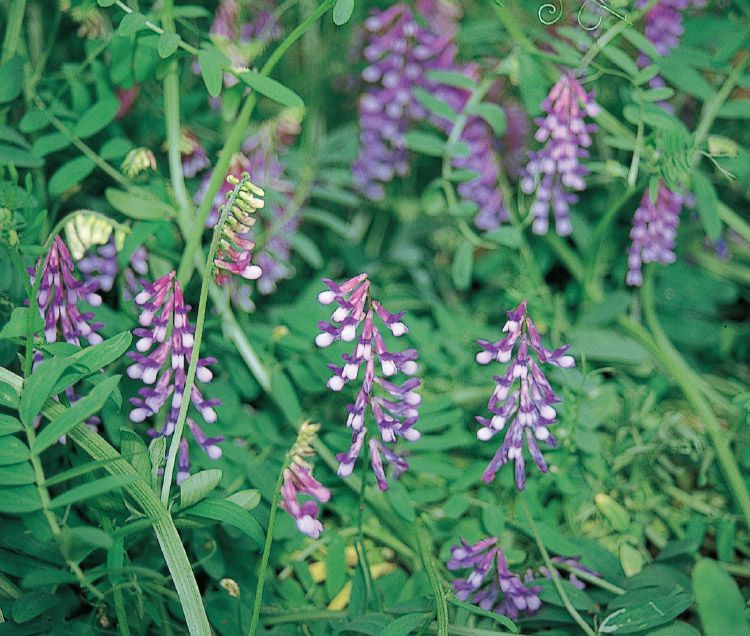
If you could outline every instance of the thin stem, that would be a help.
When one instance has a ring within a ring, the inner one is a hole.
[[[626,593],[626,590],[601,578],[579,569],[574,566],[563,563],[557,563],[556,567],[574,574],[578,578],[606,590],[618,595],[622,595]]]
[[[257,101],[257,92],[252,92],[245,101],[220,153],[202,201],[198,208],[191,232],[187,238],[185,248],[178,270],[178,278],[184,286],[193,272],[193,255],[199,248],[206,221],[213,205],[213,201],[226,175],[233,155],[239,150],[248,123]],[[335,0],[326,0],[305,20],[289,34],[273,52],[260,71],[261,75],[268,76],[285,53],[305,32],[313,24],[334,5]]]
[[[268,527],[265,539],[263,552],[259,569],[251,622],[249,632],[249,636],[254,636],[257,629],[259,620],[265,581],[265,575],[271,551],[276,514],[278,508],[284,473],[289,461],[288,453],[280,470],[276,483],[269,516]]]
[[[3,41],[2,56],[0,59],[0,64],[4,64],[15,55],[20,42],[24,16],[26,8],[26,0],[13,0],[8,11],[7,24]]]
[[[362,473],[359,493],[357,530],[356,549],[359,565],[362,570],[365,584],[365,601],[364,605],[368,607],[368,599],[372,598],[373,583],[369,563],[364,545],[363,525],[364,519],[366,487],[366,483],[368,472],[367,450],[365,447],[361,460]]]
[[[722,202],[719,202],[718,210],[721,220],[741,236],[745,241],[750,242],[750,224]]]
[[[421,561],[427,575],[435,598],[437,631],[438,636],[448,636],[449,620],[446,596],[435,567],[434,558],[430,548],[432,547],[432,540],[428,532],[421,526],[416,526],[416,543]]]
[[[706,401],[700,387],[702,383],[699,377],[695,374],[664,332],[657,318],[654,301],[654,268],[649,268],[645,275],[641,296],[645,319],[653,336],[659,352],[657,358],[680,386],[685,396],[695,409],[698,415],[703,421],[708,433],[718,460],[727,481],[727,485],[743,515],[748,528],[750,528],[750,495],[728,441],[726,432],[722,429],[710,406]]]
[[[545,546],[536,524],[530,512],[524,494],[521,492],[518,498],[522,509],[528,521],[529,527],[534,537],[536,543],[552,579],[554,585],[567,611],[584,633],[588,636],[596,636],[594,631],[573,606],[564,588],[559,574],[553,563]]]
[[[141,478],[138,472],[109,444],[99,435],[81,423],[68,434],[69,439],[94,460],[103,462],[102,466],[109,474],[129,476],[132,480],[124,487],[149,518],[153,519],[153,530],[157,538],[181,604],[191,636],[210,636],[211,630],[202,603],[201,596],[182,541],[168,512],[151,489],[151,485]],[[20,396],[23,382],[21,378],[7,369],[0,367],[0,381],[10,386]],[[50,399],[43,405],[42,412],[48,419],[52,420],[65,413],[65,406]]]
[[[225,223],[234,206],[241,188],[248,182],[249,178],[246,173],[241,180],[235,185],[224,206],[220,217],[213,231],[213,236],[205,262],[198,307],[193,347],[184,387],[179,413],[171,439],[163,480],[161,498],[162,504],[168,508],[172,479],[188,410],[191,402],[191,394],[197,369],[206,315],[208,292],[212,283],[211,278],[213,271],[215,254],[222,236]]]

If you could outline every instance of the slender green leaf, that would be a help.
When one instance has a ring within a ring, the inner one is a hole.
[[[208,92],[213,97],[217,97],[221,92],[223,80],[223,69],[227,64],[226,58],[213,49],[201,49],[198,54],[198,58],[201,74]]]
[[[123,214],[131,218],[142,220],[162,220],[170,218],[174,216],[174,212],[169,204],[142,191],[136,192],[128,192],[113,188],[109,188],[105,190],[105,197],[112,207]]]
[[[471,283],[474,258],[474,252],[472,243],[465,239],[456,250],[453,260],[452,267],[452,277],[454,285],[458,290],[464,290],[468,289]]]
[[[33,469],[29,462],[22,462],[11,464],[4,466],[0,466],[0,484],[7,486],[33,484],[35,480]]]
[[[37,157],[43,157],[68,147],[72,142],[69,135],[57,132],[42,135],[34,140],[31,150],[31,153]]]
[[[29,448],[18,438],[11,435],[6,435],[0,441],[0,465],[5,465],[14,464],[26,461],[29,457]]]
[[[100,101],[96,103],[81,115],[74,128],[75,135],[83,139],[91,136],[104,129],[108,124],[112,122],[119,108],[119,101],[114,97]]]
[[[461,88],[472,91],[476,88],[476,84],[473,79],[464,74],[457,71],[433,70],[427,71],[427,79],[436,83],[457,88]]]
[[[78,184],[86,178],[95,169],[95,164],[93,160],[85,156],[81,156],[75,158],[61,166],[51,177],[48,183],[48,189],[51,195],[56,196],[60,195],[70,188]]]
[[[52,392],[58,379],[72,362],[66,358],[51,358],[41,362],[25,382],[20,400],[19,413],[22,422],[27,426],[31,426],[34,418],[40,411],[42,406],[47,399],[56,393]]]
[[[409,131],[404,135],[404,140],[408,148],[417,152],[431,156],[441,157],[445,151],[446,147],[446,143],[444,139],[432,133],[417,131]]]
[[[159,37],[157,44],[157,51],[160,57],[167,58],[171,56],[177,49],[181,40],[180,36],[178,34],[171,32],[164,32]]]
[[[458,114],[445,101],[436,97],[430,92],[418,87],[413,89],[414,96],[427,110],[435,115],[454,123]]]
[[[20,485],[22,486],[0,487],[0,513],[19,515],[39,510],[42,506],[36,487],[29,485]]]
[[[0,104],[9,102],[19,97],[22,91],[23,87],[24,74],[23,69],[24,64],[22,57],[16,55],[5,62],[0,68]]]
[[[184,513],[216,521],[230,525],[240,530],[253,540],[260,549],[263,545],[265,536],[262,528],[257,520],[248,512],[237,504],[225,499],[206,499],[186,510]]]
[[[35,168],[40,167],[45,163],[40,157],[36,156],[29,151],[18,147],[6,144],[0,144],[0,165],[13,165],[19,168]]]
[[[432,620],[432,614],[427,614],[414,613],[401,616],[393,621],[384,629],[380,632],[380,636],[407,636],[419,627],[423,626],[428,622]]]
[[[147,20],[146,16],[138,12],[132,12],[124,16],[119,25],[117,31],[119,35],[126,37],[134,34],[139,30],[147,28],[146,25]]]
[[[262,75],[256,71],[245,71],[238,76],[240,80],[257,92],[277,102],[282,105],[292,107],[304,107],[304,103],[301,97],[287,87],[272,78]]]
[[[477,105],[470,113],[480,117],[488,123],[492,129],[495,135],[499,136],[503,134],[506,128],[506,119],[504,110],[500,106],[490,103],[484,102]]]
[[[731,634],[750,634],[750,624],[745,615],[745,602],[737,584],[728,573],[721,568],[715,561],[708,559],[700,559],[695,567],[692,576],[693,587],[698,611],[706,636],[725,636]]]
[[[26,623],[40,616],[49,610],[61,604],[62,600],[61,596],[38,590],[26,593],[13,603],[11,611],[11,616],[16,623]]]
[[[238,505],[244,509],[249,511],[257,507],[261,500],[260,492],[256,489],[244,489],[246,490],[239,491],[225,498]]]
[[[333,21],[337,26],[341,26],[347,23],[350,19],[352,15],[354,7],[354,0],[336,0],[333,10]]]
[[[696,207],[707,236],[710,240],[715,241],[721,237],[722,225],[718,208],[719,200],[713,185],[703,172],[696,170],[692,173],[693,182],[693,186],[696,199]]]
[[[11,415],[4,414],[0,414],[0,436],[5,436],[19,431],[23,429],[21,422]]]
[[[99,496],[112,490],[121,488],[131,483],[137,477],[134,475],[113,475],[96,480],[73,488],[56,497],[50,502],[49,507],[54,508],[70,505],[94,497]]]
[[[150,457],[148,448],[140,436],[130,429],[124,428],[120,428],[121,450],[121,454],[133,467],[146,482],[150,481],[151,467]]]
[[[180,505],[183,507],[188,507],[202,500],[216,488],[220,482],[222,477],[222,471],[219,469],[210,469],[197,472],[191,475],[184,481],[180,485]]]

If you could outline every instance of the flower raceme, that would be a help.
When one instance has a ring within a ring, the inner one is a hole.
[[[477,433],[478,440],[488,441],[509,424],[503,443],[484,472],[482,478],[487,483],[492,481],[500,467],[513,459],[515,464],[515,481],[519,490],[523,490],[525,485],[525,463],[523,455],[524,436],[531,455],[540,470],[545,473],[548,468],[536,441],[543,441],[553,448],[556,444],[548,429],[555,423],[556,415],[554,405],[561,401],[555,394],[540,367],[530,354],[535,353],[540,363],[565,368],[573,367],[575,362],[572,356],[566,354],[567,345],[552,351],[543,346],[538,332],[527,312],[527,303],[523,300],[516,309],[508,312],[508,319],[503,328],[506,338],[494,343],[483,340],[477,341],[483,350],[476,355],[478,364],[488,364],[493,361],[509,364],[503,376],[494,376],[496,386],[488,402],[488,409],[492,414],[491,418],[477,416],[477,420],[482,426]],[[516,357],[511,359],[517,343]],[[519,384],[514,390],[517,379]]]
[[[171,401],[164,426],[161,431],[149,430],[150,435],[172,435],[177,421],[186,383],[186,373],[193,352],[194,330],[188,319],[189,305],[185,304],[181,287],[173,271],[152,283],[144,282],[144,289],[135,297],[135,302],[141,309],[138,328],[133,331],[139,339],[136,344],[137,351],[128,354],[133,362],[126,372],[131,379],[142,381],[146,386],[138,390],[139,396],[129,399],[133,407],[130,413],[130,419],[138,424],[160,412],[171,395]],[[212,460],[221,457],[221,449],[216,445],[224,438],[218,437],[207,437],[199,425],[189,417],[187,423],[197,444]],[[196,383],[190,392],[190,400],[206,423],[216,423],[217,415],[214,409],[221,402],[216,399],[205,399]],[[195,381],[205,384],[211,381],[213,375],[208,367],[217,361],[213,358],[205,358],[198,361]],[[180,449],[178,469],[178,482],[187,477],[189,470],[189,456],[187,441],[183,438]]]
[[[320,425],[304,422],[300,428],[296,441],[289,454],[290,459],[289,466],[284,469],[281,492],[282,498],[281,507],[293,517],[299,530],[312,538],[317,539],[320,535],[323,529],[322,523],[318,520],[318,506],[312,499],[302,502],[298,499],[300,495],[307,495],[316,499],[322,503],[328,502],[331,493],[312,476],[312,468],[306,459],[315,453],[311,446]]]
[[[512,573],[508,567],[505,555],[497,537],[489,537],[472,545],[461,538],[461,545],[453,546],[451,550],[451,558],[447,564],[449,570],[470,568],[471,572],[466,579],[457,579],[452,582],[457,599],[463,601],[469,600],[483,609],[505,615],[515,620],[521,612],[529,615],[534,614],[541,606],[539,595],[542,587],[526,585],[517,574]]]
[[[535,120],[538,126],[535,139],[546,144],[539,151],[529,153],[530,160],[526,167],[521,183],[521,188],[525,194],[537,193],[531,209],[534,234],[546,234],[548,230],[550,206],[554,212],[557,235],[566,236],[572,232],[569,209],[571,204],[577,200],[577,196],[565,188],[581,191],[587,187],[583,178],[589,171],[579,160],[588,156],[587,148],[592,144],[591,133],[597,129],[595,125],[585,123],[584,116],[595,117],[600,110],[591,93],[587,93],[571,73],[564,73],[550,91],[541,106],[547,116]]]
[[[370,299],[370,284],[366,274],[360,274],[339,285],[328,279],[323,280],[328,288],[317,296],[320,303],[325,305],[334,304],[339,305],[330,318],[332,322],[319,322],[320,333],[315,340],[317,346],[324,348],[339,340],[346,342],[357,341],[352,355],[342,354],[344,366],[328,365],[333,373],[326,386],[333,391],[341,391],[346,384],[357,379],[360,369],[364,364],[363,381],[354,403],[348,406],[347,426],[352,429],[352,443],[348,452],[337,455],[339,462],[338,475],[345,477],[351,474],[367,435],[365,421],[368,405],[373,415],[379,432],[379,439],[372,435],[368,441],[372,468],[381,491],[389,488],[383,465],[383,457],[393,468],[393,477],[397,479],[409,466],[403,454],[399,454],[393,449],[398,437],[415,442],[421,435],[413,427],[417,420],[421,397],[414,391],[421,383],[414,375],[417,370],[417,350],[409,349],[399,352],[389,351],[375,317],[397,338],[409,332],[402,320],[403,313],[391,314],[377,301]],[[400,384],[389,380],[400,372],[409,377]],[[375,385],[380,386],[380,393],[375,391]]]

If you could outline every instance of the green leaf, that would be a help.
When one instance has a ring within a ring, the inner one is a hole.
[[[45,612],[62,603],[62,598],[58,595],[51,594],[43,591],[32,591],[25,594],[12,603],[11,616],[16,623],[25,623],[40,616]]]
[[[85,156],[80,156],[68,162],[62,166],[53,174],[48,183],[48,189],[51,195],[58,196],[70,188],[78,184],[90,174],[95,169],[95,164],[93,160]]]
[[[504,110],[498,105],[484,102],[479,104],[471,110],[471,114],[477,115],[486,121],[492,129],[495,135],[499,136],[502,135],[506,128],[506,119]]]
[[[407,521],[412,522],[416,521],[416,513],[408,492],[404,486],[397,480],[391,479],[389,482],[389,488],[385,492],[386,497],[391,507],[399,516]]]
[[[19,402],[19,397],[14,387],[1,380],[0,381],[0,405],[8,407],[8,408],[17,409]]]
[[[171,32],[164,32],[159,37],[157,44],[157,51],[160,57],[167,58],[171,56],[177,49],[181,40],[180,36],[178,34]]]
[[[648,630],[671,621],[687,609],[692,603],[693,599],[692,595],[676,587],[670,593],[664,594],[669,588],[647,588],[630,591],[616,599],[618,608],[611,612],[602,622],[599,629],[600,634],[626,634]],[[632,595],[638,601],[634,603],[629,603],[628,598]],[[642,600],[644,589],[649,600]],[[725,634],[732,632],[721,632]]]
[[[121,453],[123,456],[146,482],[150,482],[151,464],[148,448],[139,435],[130,429],[120,427]]]
[[[32,154],[38,157],[43,157],[68,147],[72,142],[69,136],[65,134],[56,132],[41,135],[41,136],[34,140],[31,150]]]
[[[651,41],[637,30],[631,27],[627,27],[622,33],[625,39],[626,39],[638,49],[652,59],[661,57]]]
[[[129,192],[113,188],[109,188],[105,190],[105,198],[116,210],[131,218],[142,220],[162,220],[170,218],[174,216],[174,212],[170,205],[161,200],[142,191],[134,192]]]
[[[39,510],[42,506],[36,486],[27,485],[11,487],[0,487],[0,513],[19,515]]]
[[[33,469],[29,462],[22,462],[14,464],[10,464],[6,466],[0,466],[0,484],[7,486],[33,484],[35,480]]]
[[[225,498],[238,505],[247,511],[252,510],[258,506],[261,500],[260,492],[256,489],[244,489],[246,490],[239,491]]]
[[[380,632],[380,636],[406,636],[419,627],[423,626],[432,619],[432,614],[412,613],[401,616],[392,622]]]
[[[109,98],[96,103],[83,113],[74,128],[75,135],[82,139],[92,136],[103,129],[114,120],[116,114],[119,108],[119,101],[115,98]]]
[[[630,337],[610,330],[600,329],[583,328],[574,330],[571,336],[571,353],[577,358],[584,355],[590,360],[631,364],[640,364],[649,358],[648,351],[641,345]]]
[[[704,101],[712,99],[715,93],[714,89],[703,77],[698,71],[687,65],[682,58],[678,56],[674,55],[656,58],[654,61],[657,65],[662,76],[672,85],[681,91]]]
[[[23,71],[23,59],[19,56],[14,56],[5,62],[0,68],[0,103],[6,103],[14,100],[21,94],[23,87],[24,72]]]
[[[277,81],[261,74],[255,71],[245,71],[238,76],[241,81],[259,93],[285,106],[302,108],[304,105],[302,98],[290,89]]]
[[[521,232],[516,228],[508,226],[503,226],[482,235],[487,239],[509,248],[516,249],[521,245],[522,239]]]
[[[29,151],[18,147],[6,144],[0,144],[0,165],[13,165],[19,168],[32,168],[41,167],[44,163],[42,159],[36,156]]]
[[[100,6],[106,8],[112,6],[116,3],[116,0],[97,0],[99,5]]]
[[[333,10],[333,21],[337,26],[341,26],[347,23],[350,19],[352,15],[354,7],[354,0],[336,0]]]
[[[706,175],[698,169],[692,172],[693,187],[696,199],[696,207],[707,236],[710,240],[715,241],[721,237],[722,229],[722,223],[719,214],[718,206],[719,200],[713,185]]]
[[[237,504],[225,499],[206,499],[186,510],[184,513],[209,519],[230,525],[240,530],[253,540],[260,549],[263,545],[265,537],[262,527],[252,515]]]
[[[446,143],[442,138],[432,133],[417,131],[410,131],[405,134],[404,139],[406,146],[410,149],[423,154],[431,156],[442,157],[445,150]]]
[[[202,500],[217,487],[221,480],[222,476],[222,470],[218,469],[210,469],[197,472],[191,475],[180,484],[180,505],[183,507],[188,507]]]
[[[94,387],[89,394],[77,400],[61,415],[46,425],[38,435],[31,450],[33,455],[38,455],[55,443],[60,438],[68,433],[79,424],[100,411],[117,386],[121,376],[107,377]]]
[[[750,99],[738,99],[724,103],[718,112],[717,116],[721,118],[740,119],[750,119]]]
[[[51,396],[57,394],[52,392],[58,379],[71,363],[70,359],[62,358],[51,358],[41,362],[25,382],[21,396],[19,410],[21,421],[27,426],[32,426],[34,417],[39,413],[45,401]]]
[[[518,627],[512,620],[505,616],[491,611],[482,609],[476,605],[453,598],[447,598],[448,602],[469,612],[492,620],[500,625],[505,627],[514,633],[518,633]]]
[[[455,252],[452,264],[452,279],[455,287],[459,290],[464,290],[468,289],[471,283],[474,257],[474,252],[472,243],[465,239],[458,247]]]
[[[4,414],[0,414],[0,436],[6,436],[22,430],[23,428],[21,422],[11,415]]]
[[[594,607],[594,603],[585,591],[580,590],[566,580],[561,579],[560,582],[573,607],[578,610],[589,611]],[[532,583],[542,588],[539,594],[540,599],[544,602],[560,607],[565,606],[552,580],[544,578],[545,579],[537,579]]]
[[[325,589],[329,599],[332,599],[343,587],[348,577],[347,573],[345,555],[345,543],[339,536],[334,534],[327,548],[326,555],[326,570]]]
[[[649,632],[648,636],[701,636],[700,632],[690,625],[680,621],[676,621],[675,623],[658,628]]]
[[[16,307],[13,311],[10,318],[0,331],[0,339],[25,338],[26,332],[29,308],[24,307]],[[37,311],[33,324],[34,332],[44,328],[44,320]]]
[[[287,237],[295,252],[311,266],[315,269],[320,269],[325,265],[325,260],[318,247],[309,237],[301,233],[292,233]]]
[[[223,80],[223,69],[228,63],[225,57],[213,49],[201,49],[198,54],[199,63],[201,75],[204,81],[207,90],[210,96],[217,97],[221,92]]]
[[[737,584],[732,577],[719,566],[715,561],[708,559],[700,559],[693,570],[692,577],[693,588],[699,615],[704,629],[705,636],[724,636],[730,634],[746,634],[750,632],[750,625],[745,615],[745,602]]]
[[[20,439],[14,436],[5,436],[0,443],[0,465],[7,465],[19,463],[28,460],[29,456],[29,449]]]
[[[45,127],[51,122],[52,114],[49,110],[31,109],[21,119],[18,126],[20,131],[27,134],[39,131]]]
[[[124,158],[127,154],[134,146],[132,142],[126,137],[114,137],[105,142],[100,149],[99,153],[101,157],[109,161]]]
[[[115,489],[121,488],[131,483],[136,479],[136,475],[112,475],[73,488],[54,498],[49,505],[50,509],[70,505],[94,497],[101,495]]]
[[[302,421],[304,417],[304,413],[293,385],[286,374],[280,370],[271,374],[271,389],[276,401],[283,413],[290,422],[296,424]]]
[[[412,92],[415,98],[430,112],[451,122],[456,122],[457,114],[445,101],[436,97],[431,93],[419,87],[415,87]]]
[[[473,79],[460,72],[454,71],[433,70],[426,72],[427,79],[436,83],[457,88],[461,88],[472,91],[477,87]]]
[[[138,12],[132,12],[124,16],[119,25],[117,31],[118,34],[125,37],[130,36],[142,29],[147,28],[146,25],[147,20],[146,16]]]

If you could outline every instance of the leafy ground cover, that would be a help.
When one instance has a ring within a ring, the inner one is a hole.
[[[0,9],[0,634],[456,634],[577,634],[738,635],[750,633],[750,433],[750,206],[750,50],[750,2],[669,0],[554,2],[417,0],[399,3],[352,0],[224,0],[191,4],[169,0],[4,0]]]

